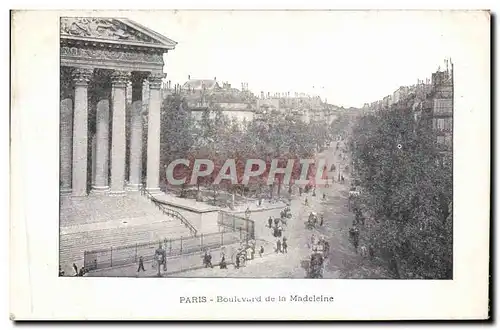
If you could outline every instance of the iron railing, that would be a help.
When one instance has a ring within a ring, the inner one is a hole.
[[[157,248],[161,244],[166,253],[167,258],[196,253],[207,249],[214,250],[223,246],[241,242],[243,239],[240,234],[229,232],[219,232],[208,234],[201,234],[197,237],[193,237],[158,240],[144,243],[140,243],[123,246],[92,250],[84,252],[84,267],[88,271],[114,267],[124,266],[137,263],[140,257],[145,261],[153,260]]]
[[[247,240],[255,239],[255,221],[242,217],[238,216],[234,214],[222,211],[219,211],[219,215],[217,223],[221,227],[229,229],[234,232],[240,232],[240,237],[242,232],[245,232]]]
[[[159,201],[149,192],[143,187],[142,189],[141,187],[141,194],[146,196],[156,207],[166,215],[172,217],[181,221],[190,231],[193,236],[197,236],[197,229],[181,214],[177,211],[167,207],[162,203]]]

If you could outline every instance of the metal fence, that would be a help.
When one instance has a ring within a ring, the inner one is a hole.
[[[84,267],[88,270],[93,270],[132,264],[137,262],[142,255],[144,261],[148,261],[153,259],[156,251],[160,243],[166,252],[167,258],[171,257],[194,253],[202,251],[207,248],[212,249],[216,249],[226,245],[237,243],[244,239],[242,232],[222,232],[207,234],[201,234],[196,237],[191,237],[171,239],[166,239],[162,241],[155,241],[97,250],[87,251],[84,252]]]
[[[247,240],[251,239],[255,239],[255,225],[254,221],[246,218],[222,211],[219,211],[218,225],[233,232],[238,232],[241,237],[243,232],[244,236],[245,234]]]

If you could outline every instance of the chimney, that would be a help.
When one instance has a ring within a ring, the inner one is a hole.
[[[188,76],[188,80],[190,80],[191,79],[189,74]]]
[[[261,99],[264,99],[264,93],[265,92],[261,91]]]
[[[216,77],[214,77],[214,81],[216,81]]]

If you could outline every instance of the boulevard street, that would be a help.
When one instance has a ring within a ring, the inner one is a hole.
[[[183,277],[247,277],[270,278],[304,278],[307,270],[302,267],[304,261],[309,260],[311,251],[307,244],[313,234],[318,238],[323,236],[330,244],[329,254],[324,269],[323,278],[387,278],[388,274],[374,262],[360,256],[356,253],[348,238],[348,230],[355,216],[348,210],[348,199],[349,181],[347,177],[345,183],[341,184],[336,181],[327,187],[316,188],[316,196],[312,196],[312,191],[292,200],[291,205],[292,218],[289,219],[282,236],[287,237],[288,253],[276,253],[272,251],[266,251],[266,255],[259,257],[257,252],[255,259],[247,262],[246,266],[236,269],[233,265],[224,270],[216,266],[212,269],[204,268],[175,275]],[[251,214],[251,219],[255,221],[257,238],[270,242],[267,249],[276,248],[276,241],[267,225],[269,216],[280,217],[280,210],[271,210]],[[315,212],[319,215],[324,214],[324,224],[311,230],[307,229],[305,225],[310,212]],[[318,156],[332,158],[341,163],[343,169],[348,160],[342,160],[339,154],[334,147],[331,147]],[[326,200],[322,200],[323,191],[326,195]],[[305,205],[306,195],[310,206]],[[256,251],[260,248],[259,242],[257,242]]]

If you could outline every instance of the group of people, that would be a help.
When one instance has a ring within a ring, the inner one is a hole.
[[[275,252],[278,253],[285,253],[289,252],[287,251],[288,245],[286,236],[285,238],[284,236],[282,240],[279,238],[277,239]]]
[[[268,226],[271,230],[272,228],[272,233],[273,237],[277,238],[282,237],[284,229],[283,227],[286,223],[286,219],[276,217],[274,219],[270,216],[268,219]]]
[[[317,215],[316,212],[311,212],[309,215],[307,225],[308,228],[311,229],[317,225],[319,221],[319,227],[323,226],[324,222],[324,216],[322,213],[319,217],[319,220]]]
[[[160,271],[162,268],[165,273],[167,270],[167,254],[165,249],[163,249],[161,242],[158,247],[155,251],[154,257],[153,259],[152,268],[158,268],[158,275],[160,275]],[[143,272],[147,271],[146,270],[144,266],[144,260],[143,256],[139,256],[138,263],[137,273]]]
[[[74,274],[71,276],[84,276],[87,272],[86,268],[83,265],[79,270],[76,264],[77,263],[73,263],[72,267],[74,271]],[[59,276],[65,276],[65,272],[62,268],[60,264],[59,266]]]

